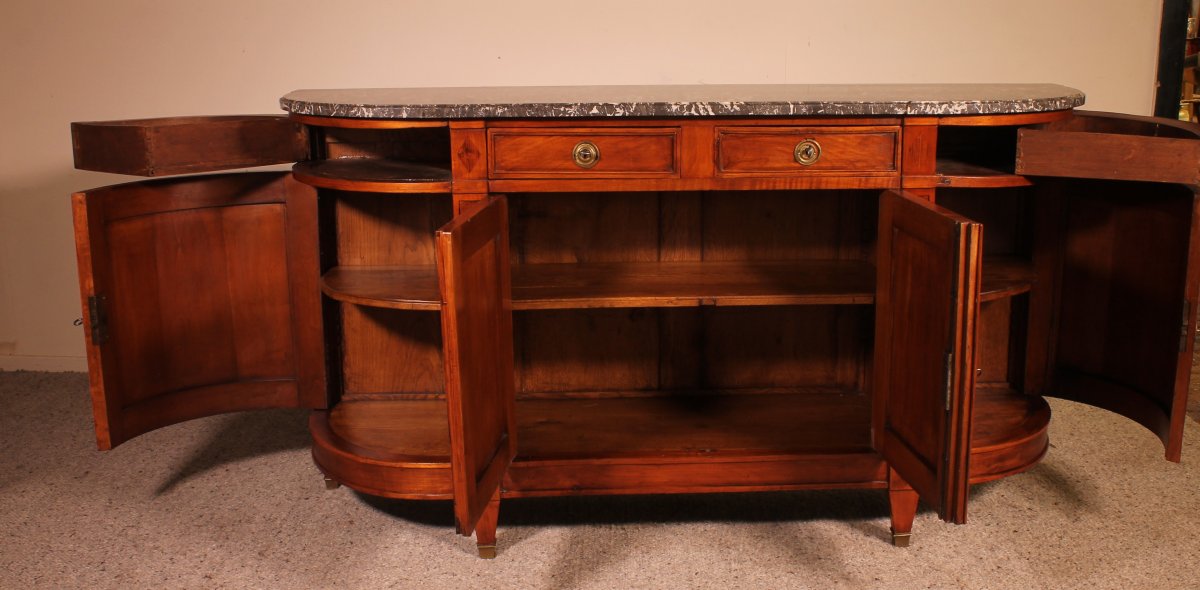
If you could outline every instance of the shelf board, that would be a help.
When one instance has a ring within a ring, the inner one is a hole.
[[[1051,416],[1050,407],[1043,397],[1026,395],[1003,386],[981,386],[976,386],[972,420],[972,442],[969,481],[974,484],[990,481],[1025,471],[1037,463],[1049,447],[1048,428]]]
[[[875,268],[866,261],[817,260],[784,262],[668,262],[549,264],[530,264],[513,266],[512,294],[514,310],[651,307],[873,304]],[[334,267],[323,277],[322,290],[331,298],[352,304],[396,309],[436,311],[441,308],[436,269],[431,265],[417,266]],[[987,301],[1029,292],[1035,276],[1030,263],[1008,257],[986,259],[980,300]]]
[[[299,162],[293,166],[293,174],[297,180],[316,187],[359,192],[394,193],[451,193],[451,173],[449,168],[425,164],[369,158],[342,158]]]
[[[850,260],[813,260],[809,261],[771,262],[755,261],[552,264],[535,264],[514,266],[512,287],[514,309],[549,309],[639,307],[690,307],[703,306],[870,304],[874,301],[874,268],[869,262]]]
[[[1030,291],[1035,280],[1035,274],[1032,264],[1028,261],[1012,257],[986,257],[983,263],[983,275],[981,281],[980,300],[984,302],[1022,294]]]
[[[870,452],[870,403],[866,395],[821,393],[726,395],[705,393],[701,395],[662,395],[643,397],[538,399],[517,402],[519,454],[517,462],[649,457],[694,456],[716,459],[722,456],[771,455],[802,453]],[[425,463],[447,462],[450,453],[445,400],[397,401],[372,401],[343,402],[330,411],[330,427],[340,438],[378,458]]]
[[[517,401],[518,445],[517,463],[689,458],[708,461],[785,455],[871,453],[870,395],[849,393],[813,392],[760,394],[706,392],[702,394],[666,394],[635,397],[577,397],[553,399],[522,399]],[[425,400],[370,400],[344,401],[328,412],[328,425],[347,448],[366,458],[398,464],[448,464],[450,450],[445,399]],[[974,405],[972,454],[988,457],[986,469],[1029,467],[1004,461],[1008,456],[1038,456],[1049,420],[1049,408],[1040,396],[1027,396],[1005,388],[979,388]],[[994,474],[972,470],[972,479],[983,480]]]
[[[974,188],[999,188],[1029,186],[1033,183],[1023,176],[994,167],[943,158],[938,158],[936,165],[939,186]]]
[[[325,274],[322,281],[322,291],[335,300],[358,305],[396,309],[436,311],[440,309],[441,303],[436,267],[432,265],[415,266],[336,266]]]
[[[780,305],[871,304],[874,300],[874,267],[866,261],[817,260],[784,262],[642,262],[514,265],[512,291],[514,310],[600,308]],[[437,310],[440,305],[436,272],[433,266],[397,266],[389,267],[335,267],[323,278],[323,291],[333,299],[361,305],[412,310]]]

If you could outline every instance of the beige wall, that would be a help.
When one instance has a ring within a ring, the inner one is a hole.
[[[227,0],[5,0],[0,3],[0,253],[0,369],[85,369],[81,330],[71,324],[80,315],[68,197],[71,191],[130,179],[71,170],[69,121],[174,115],[277,111],[277,98],[291,89],[321,87],[665,83],[1058,82],[1086,91],[1090,108],[1145,114],[1151,109],[1161,3],[1153,0],[857,1],[804,0],[539,2]]]

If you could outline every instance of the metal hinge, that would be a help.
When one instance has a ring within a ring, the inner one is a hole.
[[[944,393],[944,399],[945,411],[948,412],[951,410],[951,403],[954,359],[954,355],[953,351],[948,351],[945,356],[944,363],[945,386]]]
[[[91,338],[93,345],[99,346],[106,343],[109,335],[107,322],[106,299],[103,295],[94,295],[88,297],[88,307],[89,321],[91,328]]]
[[[1190,302],[1185,300],[1183,304],[1182,319],[1180,331],[1179,352],[1181,353],[1185,351],[1187,346],[1189,336],[1191,335],[1189,330],[1190,316]]]

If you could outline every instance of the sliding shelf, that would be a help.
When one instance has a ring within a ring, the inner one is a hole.
[[[866,261],[817,260],[781,262],[637,262],[515,265],[512,269],[512,296],[514,310],[601,308],[662,307],[873,304],[875,268]],[[321,288],[330,298],[359,305],[408,310],[439,310],[441,305],[435,266],[337,266],[324,275]],[[981,300],[986,301],[1028,292],[1035,277],[1030,263],[1011,258],[985,259]]]
[[[451,173],[448,167],[373,158],[340,158],[300,162],[294,165],[293,174],[298,181],[317,187],[348,191],[383,193],[451,193]]]
[[[938,186],[947,187],[978,188],[1002,188],[1029,186],[1033,183],[1024,176],[990,166],[943,158],[937,158],[936,167]]]
[[[655,392],[633,397],[577,397],[553,399],[521,399],[517,401],[518,451],[503,491],[507,497],[590,493],[611,485],[613,470],[640,474],[641,486],[621,489],[627,493],[666,492],[709,480],[728,482],[728,472],[738,472],[746,489],[795,489],[871,481],[861,487],[886,487],[885,465],[870,447],[870,399],[867,395],[828,391],[778,393],[714,392],[692,395]],[[444,399],[363,399],[343,402],[328,411],[315,411],[310,422],[314,436],[314,458],[324,473],[360,491],[397,498],[449,498],[452,494],[449,466],[450,445]],[[1022,471],[1036,463],[1046,451],[1050,409],[1042,398],[995,387],[976,392],[970,482],[978,483]]]

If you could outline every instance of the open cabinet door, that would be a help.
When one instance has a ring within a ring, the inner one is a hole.
[[[917,491],[923,501],[936,509],[943,519],[961,523],[965,521],[968,484],[975,328],[978,304],[982,227],[945,209],[902,193],[886,192],[881,197],[878,242],[873,428],[874,445],[893,469]]]
[[[501,197],[488,199],[467,207],[452,221],[437,232],[438,273],[443,301],[441,314],[447,403],[449,416],[455,516],[460,534],[471,536],[489,503],[498,492],[502,479],[516,452],[515,393],[512,316],[506,200]]]
[[[1045,202],[1056,225],[1040,248],[1055,265],[1058,281],[1047,367],[1052,378],[1047,393],[1114,411],[1145,426],[1162,440],[1168,460],[1180,460],[1195,329],[1196,304],[1200,283],[1197,260],[1200,249],[1196,189],[1200,181],[1200,127],[1171,120],[1098,113],[1081,113],[1072,119],[1040,129],[1021,130],[1018,142],[1018,173],[1076,179],[1042,181]]]
[[[1195,326],[1197,290],[1196,253],[1200,246],[1197,239],[1196,196],[1189,186],[1073,181],[1054,184],[1064,198],[1057,336],[1048,393],[1114,411],[1147,427],[1162,440],[1168,460],[1180,461]]]
[[[99,448],[108,449],[149,430],[197,417],[241,409],[326,406],[320,302],[315,190],[292,180],[289,173],[254,173],[205,176],[126,184],[78,193],[72,197],[93,408]]]

